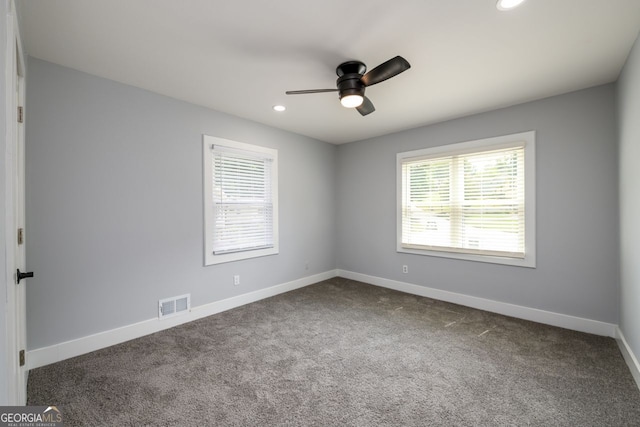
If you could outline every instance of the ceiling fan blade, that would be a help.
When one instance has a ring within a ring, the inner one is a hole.
[[[288,95],[305,94],[321,93],[328,92],[336,92],[338,91],[337,87],[336,89],[318,89],[304,90],[288,91],[284,92]]]
[[[400,56],[397,56],[379,65],[364,75],[361,80],[364,86],[370,86],[382,82],[403,72],[410,68],[411,66],[408,61]]]
[[[363,102],[360,106],[356,107],[357,111],[363,116],[365,116],[375,111],[375,108],[373,104],[368,97],[365,96]]]

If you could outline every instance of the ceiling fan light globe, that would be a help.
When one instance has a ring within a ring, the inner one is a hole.
[[[341,98],[340,101],[343,106],[347,108],[354,108],[358,107],[362,104],[364,100],[363,96],[359,95],[346,95]]]

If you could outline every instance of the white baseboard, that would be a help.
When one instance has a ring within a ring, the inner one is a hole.
[[[637,358],[628,344],[622,332],[619,328],[615,328],[617,329],[617,342],[624,359],[629,368],[634,379],[639,389],[640,387],[640,364]]]
[[[617,325],[594,320],[556,313],[472,296],[386,279],[338,269],[338,276],[408,293],[453,303],[518,318],[577,331],[616,338]]]
[[[59,344],[27,351],[27,363],[29,370],[101,349],[199,319],[277,295],[307,286],[337,276],[337,270],[331,270],[315,275],[306,277],[289,282],[196,307],[192,307],[190,311],[186,314],[161,320],[154,318],[133,324],[68,341]]]
[[[338,276],[408,293],[440,300],[536,322],[578,331],[617,338],[625,360],[629,366],[636,381],[640,385],[640,366],[637,359],[627,344],[617,326],[613,324],[485,299],[466,295],[343,270],[331,270],[326,272],[208,304],[191,308],[187,314],[162,320],[155,318],[46,347],[30,350],[27,354],[27,363],[29,370],[114,345],[225,311]]]

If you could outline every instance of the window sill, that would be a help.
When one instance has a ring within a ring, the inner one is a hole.
[[[513,266],[531,268],[536,268],[535,256],[531,255],[526,255],[524,259],[494,256],[458,253],[453,252],[422,250],[410,249],[402,247],[397,247],[397,253],[405,253],[417,255],[437,257],[453,259],[487,263],[499,264]]]
[[[270,248],[266,249],[254,250],[238,252],[217,255],[206,253],[205,258],[205,266],[214,265],[259,257],[274,255],[277,255],[279,252],[278,248]]]

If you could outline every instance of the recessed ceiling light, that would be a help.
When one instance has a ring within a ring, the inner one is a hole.
[[[271,108],[276,111],[278,112],[282,112],[286,110],[286,107],[282,105],[275,105]]]
[[[496,6],[498,10],[502,11],[506,11],[511,10],[522,4],[525,0],[498,0]]]

